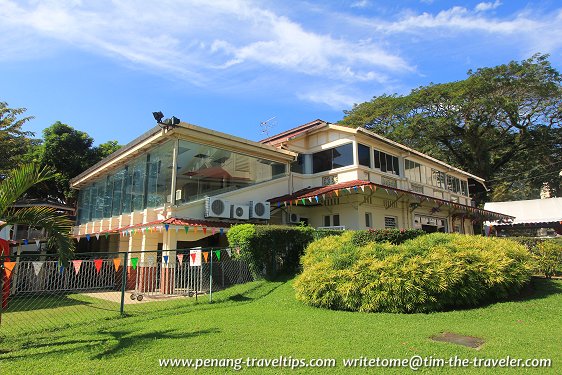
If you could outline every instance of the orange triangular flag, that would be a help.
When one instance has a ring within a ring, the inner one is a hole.
[[[98,259],[94,260],[94,262],[97,273],[99,273],[101,269],[103,261],[103,259]]]
[[[16,262],[4,262],[4,267],[6,271],[6,277],[9,278],[10,278],[12,271],[14,268],[16,264]]]
[[[208,261],[208,257],[209,253],[207,252],[202,252],[204,259],[207,264]]]
[[[120,258],[114,258],[113,261],[115,268],[116,272],[117,271],[120,265]]]

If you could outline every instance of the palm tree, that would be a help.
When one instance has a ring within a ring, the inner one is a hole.
[[[11,207],[17,200],[23,196],[26,191],[35,185],[53,178],[56,173],[50,169],[33,164],[25,164],[11,171],[10,171],[0,183],[0,230],[7,225],[16,224],[23,224],[35,227],[41,227],[47,230],[49,234],[48,243],[48,247],[57,249],[59,257],[62,261],[66,261],[74,250],[74,242],[70,235],[73,221],[57,212],[55,208],[38,206],[22,208]]]

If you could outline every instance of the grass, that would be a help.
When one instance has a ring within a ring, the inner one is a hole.
[[[281,355],[297,358],[337,358],[338,366],[332,369],[299,369],[298,373],[364,373],[369,370],[344,368],[340,359],[357,357],[406,358],[416,355],[438,358],[448,358],[456,355],[462,358],[550,358],[554,362],[552,368],[533,370],[534,373],[560,373],[562,365],[560,334],[562,326],[562,281],[534,279],[532,292],[517,300],[493,304],[482,308],[430,314],[375,314],[332,311],[304,306],[295,300],[291,280],[275,282],[260,281],[236,286],[215,294],[215,303],[209,304],[205,298],[198,301],[183,299],[130,306],[128,318],[116,318],[115,313],[99,315],[95,308],[95,302],[73,296],[83,303],[65,305],[50,309],[50,315],[60,316],[71,306],[85,310],[83,323],[72,321],[67,328],[40,331],[8,331],[2,321],[0,343],[0,374],[93,373],[172,373],[179,369],[159,368],[158,358],[235,358],[240,357],[277,358]],[[478,350],[447,343],[430,341],[429,337],[444,331],[479,337],[485,340],[484,346]],[[281,369],[253,369],[243,371],[254,373],[281,373]],[[412,372],[404,369],[380,369],[376,372]],[[518,369],[490,369],[488,371],[516,373]],[[199,369],[204,372],[225,373],[225,369]],[[473,373],[486,371],[480,367],[463,371]],[[444,372],[456,373],[461,370],[445,368]]]

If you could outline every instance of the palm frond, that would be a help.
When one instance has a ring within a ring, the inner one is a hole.
[[[35,227],[45,228],[49,233],[48,246],[56,248],[60,259],[66,261],[74,251],[75,246],[74,241],[70,236],[70,232],[73,224],[71,220],[57,212],[56,209],[49,207],[34,206],[20,209],[11,209],[6,212],[4,216],[4,221],[9,224],[24,224]]]
[[[11,171],[5,179],[0,182],[0,217],[3,217],[7,210],[29,189],[33,186],[39,183],[54,177],[54,171],[53,171],[47,167],[42,167],[36,164],[25,164]]]

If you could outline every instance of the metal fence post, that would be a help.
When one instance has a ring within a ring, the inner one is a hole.
[[[2,313],[4,306],[3,307],[4,301],[3,299],[4,295],[4,259],[2,259],[0,263],[0,324],[1,326],[2,317]]]
[[[127,280],[128,252],[124,252],[124,261],[122,273],[122,281],[121,292],[120,313],[122,315],[124,315],[125,294]]]
[[[210,252],[210,275],[209,294],[210,300],[208,301],[212,302],[212,282],[213,276],[212,278],[213,268],[213,250],[211,247]]]

